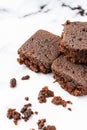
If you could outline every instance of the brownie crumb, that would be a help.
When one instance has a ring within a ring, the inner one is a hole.
[[[33,113],[32,109],[28,108],[23,114],[22,119],[24,119],[24,121],[28,121],[29,120]]]
[[[51,102],[56,105],[63,105],[61,106],[66,107],[67,103],[65,100],[64,100],[59,96],[54,96]]]
[[[18,63],[21,65],[23,64],[23,61],[19,58],[17,58]]]
[[[41,89],[38,95],[39,104],[40,103],[45,103],[46,102],[46,98],[53,97],[54,96],[54,92],[50,90],[49,90],[47,86],[46,86],[42,88],[42,91]]]
[[[27,80],[31,77],[28,75],[24,76],[20,79],[23,80]]]
[[[70,111],[72,111],[72,109],[70,108],[66,108]]]
[[[37,111],[33,112],[37,115],[38,115],[38,112]]]
[[[67,101],[67,104],[72,104],[72,102],[71,101]]]
[[[16,79],[14,78],[13,77],[10,81],[10,87],[12,88],[16,87]]]
[[[62,105],[64,107],[68,106],[66,105],[68,104],[72,104],[72,102],[71,101],[67,101],[63,100],[60,96],[54,96],[51,102],[56,105]]]
[[[24,121],[28,121],[32,115],[33,113],[32,109],[30,108],[32,105],[30,102],[29,104],[25,104],[21,110],[20,112],[23,114],[22,119],[24,119]]]
[[[9,108],[7,112],[7,118],[9,119],[13,119],[14,124],[17,125],[19,119],[20,121],[21,118],[21,114],[20,113],[15,110],[17,109],[13,109]]]
[[[38,130],[41,130],[39,129],[44,130],[56,130],[56,127],[53,125],[45,125],[46,121],[46,119],[39,119],[37,123],[38,127]]]
[[[31,103],[27,103],[29,104],[26,104],[22,107],[20,112],[23,113],[30,107],[33,105]]]
[[[46,120],[47,119],[39,119],[37,123],[38,127],[38,129],[42,129],[44,127]]]
[[[27,101],[29,101],[29,97],[27,97],[23,98]]]
[[[48,125],[46,128],[45,126],[43,130],[56,130],[56,127],[54,126]]]
[[[33,112],[31,108],[32,104],[31,103],[27,103],[29,104],[25,104],[21,109],[20,112],[17,112],[16,109],[13,109],[9,108],[7,112],[7,118],[9,119],[13,119],[14,124],[17,125],[18,121],[18,120],[22,119],[21,120],[23,119],[24,121],[28,121],[33,114],[39,115],[38,114],[38,112],[37,111]]]

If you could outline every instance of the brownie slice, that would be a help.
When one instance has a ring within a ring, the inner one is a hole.
[[[59,47],[61,51],[62,52],[63,52],[67,58],[68,59],[72,61],[72,62],[83,63],[87,64],[87,22],[74,22],[66,21],[66,23],[64,25],[64,32],[62,34],[62,39],[60,45],[59,43]]]
[[[45,73],[47,73],[51,71],[51,65],[54,60],[58,57],[60,53],[58,49],[58,45],[60,41],[60,37],[53,34],[44,30],[40,30],[38,31],[32,36],[19,48],[18,53],[20,58],[18,59],[19,63],[24,64],[29,68],[35,72],[40,72],[38,71]]]
[[[86,95],[87,93],[87,67],[86,65],[76,64],[69,61],[63,56],[61,56],[55,60],[52,65],[52,69],[54,76],[54,77],[59,84],[60,84],[62,88],[69,92],[71,94],[77,96]]]

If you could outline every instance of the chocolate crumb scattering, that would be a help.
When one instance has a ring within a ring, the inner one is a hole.
[[[72,109],[70,108],[66,108],[70,111],[72,111]]]
[[[28,121],[32,115],[33,113],[34,115],[34,113],[30,107],[33,105],[30,103],[27,104],[25,104],[22,108],[20,112],[20,113],[15,110],[17,109],[13,109],[9,108],[7,112],[7,118],[9,119],[13,119],[14,124],[17,125],[18,120],[23,119],[24,121]],[[36,111],[36,113],[37,113],[37,112]]]
[[[60,96],[54,96],[51,102],[56,105],[62,105],[64,107],[68,106],[66,105],[68,104],[72,104],[72,102],[71,101],[67,101],[63,100]]]
[[[13,109],[9,108],[7,112],[7,118],[9,119],[13,119],[14,124],[17,125],[19,119],[20,121],[21,118],[21,114],[20,113],[15,110],[17,109]]]
[[[38,127],[38,129],[42,129],[44,127],[46,120],[47,119],[39,119],[37,123]]]
[[[24,76],[20,79],[23,80],[27,80],[31,77],[28,75]]]
[[[27,97],[23,98],[27,101],[29,101],[29,97]]]
[[[46,98],[53,97],[54,96],[54,92],[50,90],[49,90],[47,86],[46,86],[42,88],[42,91],[41,89],[38,95],[39,104],[40,103],[45,103],[46,102]]]
[[[33,105],[30,103],[26,104],[25,104],[21,110],[20,112],[23,114],[22,119],[24,119],[24,121],[28,121],[32,115],[33,113],[32,109],[30,107]]]
[[[16,79],[14,78],[13,77],[10,81],[10,87],[12,88],[16,87]]]

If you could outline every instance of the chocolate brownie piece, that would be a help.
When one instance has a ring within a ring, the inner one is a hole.
[[[40,72],[38,71],[45,73],[47,73],[51,71],[51,65],[54,60],[58,57],[60,53],[58,49],[58,45],[60,41],[60,37],[53,34],[44,30],[40,30],[38,31],[32,36],[19,48],[18,53],[20,58],[18,60],[20,64],[25,64],[27,67],[36,72]]]
[[[64,56],[61,56],[55,60],[52,65],[52,69],[54,76],[54,77],[56,80],[57,81],[60,83],[61,87],[67,91],[71,94],[77,96],[86,95],[87,93],[87,67],[86,65],[78,64],[73,63],[67,60]]]
[[[63,52],[67,58],[68,59],[72,61],[72,62],[83,63],[87,64],[87,22],[74,22],[66,21],[66,23],[64,25],[64,32],[62,34],[62,39],[60,45],[59,43],[59,47],[61,51],[62,52]]]

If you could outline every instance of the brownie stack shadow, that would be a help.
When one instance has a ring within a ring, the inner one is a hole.
[[[79,96],[86,95],[87,93],[87,22],[74,22],[66,21],[66,23],[64,25],[64,29],[61,37],[61,41],[58,45],[58,49],[59,48],[61,52],[61,56],[60,56],[53,62],[52,67],[51,65],[52,70],[55,80],[59,83],[62,88],[71,94],[75,96]]]

